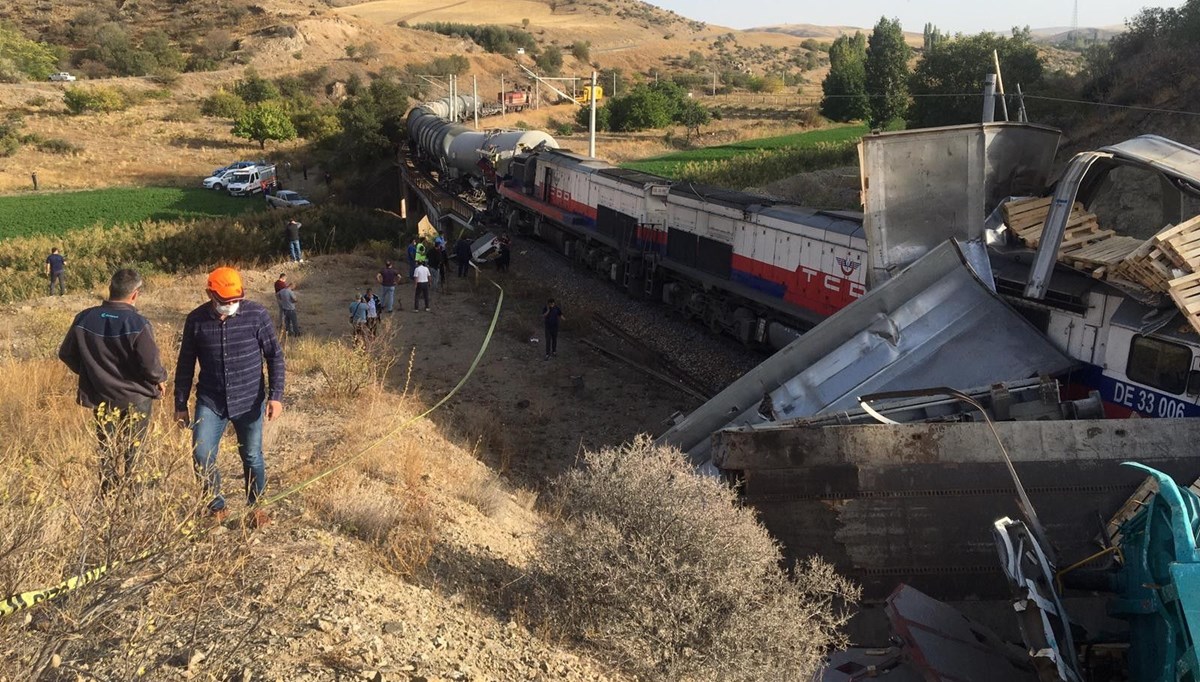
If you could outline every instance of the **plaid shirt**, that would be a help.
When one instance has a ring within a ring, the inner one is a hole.
[[[184,324],[175,377],[175,410],[186,411],[197,360],[200,366],[196,400],[223,417],[236,418],[254,409],[260,409],[264,398],[281,401],[284,389],[285,367],[283,353],[278,343],[269,312],[260,304],[248,300],[241,303],[238,314],[222,321],[210,303],[205,303],[189,313]],[[264,358],[267,363],[270,382],[268,395],[265,391],[262,369]]]

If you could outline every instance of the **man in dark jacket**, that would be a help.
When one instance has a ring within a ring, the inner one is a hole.
[[[100,469],[101,493],[109,493],[120,481],[122,476],[117,459],[123,460],[124,476],[129,477],[133,472],[141,445],[147,434],[153,400],[162,396],[167,374],[162,365],[150,322],[136,311],[135,305],[143,281],[133,269],[117,270],[111,278],[108,299],[99,306],[86,309],[77,315],[59,350],[59,358],[79,377],[77,399],[78,403],[93,410],[100,447],[101,464]]]
[[[220,477],[216,462],[220,441],[228,423],[232,422],[238,441],[238,450],[243,466],[243,479],[250,506],[255,503],[264,489],[266,480],[262,449],[264,419],[273,420],[281,414],[285,374],[284,355],[279,345],[269,312],[260,304],[246,300],[241,274],[231,267],[219,267],[209,275],[206,290],[209,300],[188,314],[184,323],[175,377],[175,419],[182,425],[192,425],[194,467],[214,497],[209,506],[210,515],[219,522],[226,517],[225,500],[220,491]],[[188,405],[198,362],[199,368],[194,419],[189,420]],[[255,509],[248,520],[254,526],[266,525],[271,520],[263,510]],[[268,368],[269,383],[263,380],[264,360]]]
[[[285,233],[289,246],[290,255],[293,261],[299,263],[303,263],[300,236],[301,223],[293,218],[285,226]]]
[[[455,257],[457,261],[459,277],[466,277],[469,269],[472,258],[472,245],[469,239],[465,235],[457,241],[455,248]]]

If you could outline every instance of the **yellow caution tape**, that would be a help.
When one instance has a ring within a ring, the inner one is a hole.
[[[504,289],[493,281],[489,280],[500,292],[488,330],[480,348],[467,371],[459,381],[442,399],[425,411],[409,419],[338,464],[278,494],[260,502],[257,507],[263,507],[277,503],[354,462],[382,443],[444,405],[464,386],[477,368],[490,344],[497,326],[504,299]],[[6,617],[90,585],[117,568],[145,560],[164,547],[160,546],[152,550],[147,550],[126,561],[117,561],[93,568],[50,587],[14,594],[0,602],[0,617]],[[186,535],[190,535],[190,520],[178,529]],[[206,533],[208,529],[203,529],[193,535],[199,537]]]

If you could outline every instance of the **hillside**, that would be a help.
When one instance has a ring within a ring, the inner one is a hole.
[[[800,38],[813,38],[821,40],[830,41],[840,36],[861,32],[868,36],[871,32],[871,27],[835,26],[829,26],[800,23],[764,26],[746,30],[750,32],[760,32],[784,34]],[[923,45],[923,34],[906,31],[905,36],[906,42],[913,46],[919,47]]]
[[[232,159],[262,156],[254,144],[232,137],[229,118],[202,116],[198,110],[207,95],[231,88],[250,66],[267,78],[316,74],[315,104],[333,107],[344,101],[348,86],[387,74],[399,74],[402,86],[420,89],[419,97],[443,96],[445,87],[406,75],[404,69],[459,54],[468,60],[462,83],[476,77],[481,93],[494,93],[519,81],[512,55],[491,54],[472,41],[413,28],[427,22],[485,22],[531,33],[540,49],[562,48],[562,75],[589,76],[593,68],[621,70],[627,80],[652,80],[658,74],[688,74],[705,93],[713,70],[760,77],[770,72],[787,72],[811,94],[823,78],[828,62],[819,50],[801,47],[801,38],[772,32],[743,32],[703,24],[634,0],[595,0],[590,2],[467,0],[432,6],[418,0],[325,3],[318,0],[265,0],[252,6],[229,1],[180,4],[167,0],[97,4],[80,0],[49,3],[24,2],[0,8],[0,18],[28,37],[64,47],[67,63],[60,63],[81,78],[74,87],[112,86],[137,95],[137,102],[125,111],[70,116],[62,102],[65,86],[47,82],[0,83],[0,108],[21,117],[19,135],[34,141],[0,153],[0,192],[31,189],[31,172],[37,172],[43,190],[147,184],[190,185]],[[173,62],[184,72],[161,77],[119,76],[114,69],[133,68],[164,35],[169,47],[146,67],[158,70]],[[314,168],[320,164],[303,141],[268,144],[267,156]],[[563,106],[489,122],[493,125],[542,124],[552,117],[569,121],[574,108]],[[576,42],[588,45],[588,61],[577,59],[569,48]]]

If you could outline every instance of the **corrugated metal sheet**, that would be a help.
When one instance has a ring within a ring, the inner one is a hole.
[[[877,392],[940,386],[966,388],[1063,372],[1073,363],[973,273],[959,244],[948,240],[885,284],[832,316],[739,379],[666,432],[658,441],[681,447],[697,465],[708,461],[712,432],[728,426],[749,425],[768,421],[759,408],[769,401],[776,419],[798,418],[856,406],[858,396]]]

